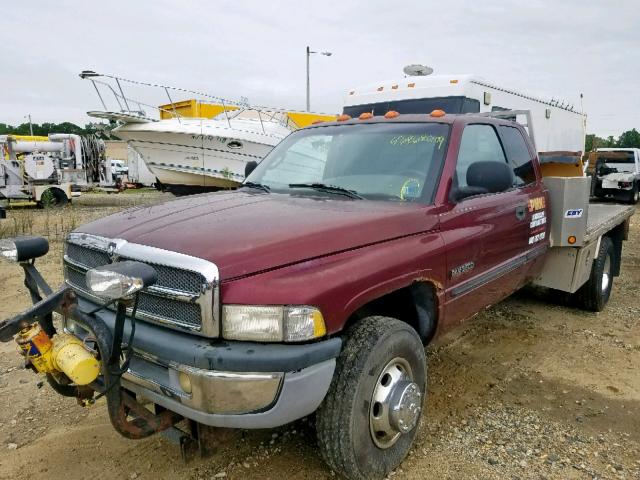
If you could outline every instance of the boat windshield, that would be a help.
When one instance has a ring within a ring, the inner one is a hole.
[[[449,97],[419,98],[415,99],[396,100],[349,106],[344,106],[343,113],[349,115],[354,118],[358,117],[361,113],[368,112],[374,115],[383,115],[389,111],[396,111],[402,114],[420,114],[429,113],[436,109],[441,109],[448,113],[476,113],[480,111],[480,103],[478,100],[461,96],[451,96]]]
[[[247,178],[247,181],[266,186],[273,192],[283,192],[301,194],[342,196],[346,198],[362,198],[372,200],[414,201],[424,203],[432,202],[441,169],[449,135],[449,125],[440,123],[372,123],[364,124],[320,127],[300,130],[290,135],[272,150]]]

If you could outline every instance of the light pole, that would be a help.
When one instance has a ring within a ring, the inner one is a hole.
[[[30,136],[33,136],[33,128],[32,124],[31,115],[29,114],[24,117],[24,118],[28,118],[30,130]]]
[[[330,56],[333,54],[327,51],[321,52],[311,51],[309,45],[306,48],[306,111],[310,111],[310,58],[311,54],[319,53],[325,56]]]

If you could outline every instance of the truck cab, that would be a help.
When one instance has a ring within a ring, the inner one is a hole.
[[[37,363],[57,391],[90,401],[105,394],[112,423],[121,434],[134,439],[172,428],[183,417],[199,426],[269,429],[315,413],[320,451],[332,469],[349,478],[383,478],[405,458],[416,434],[426,394],[427,371],[424,344],[525,285],[545,278],[544,271],[551,250],[560,248],[564,237],[552,245],[550,191],[542,177],[534,146],[521,124],[484,115],[449,115],[438,109],[429,114],[347,115],[294,132],[273,149],[260,164],[249,165],[247,179],[239,190],[184,198],[158,206],[135,208],[80,227],[67,238],[64,259],[65,286],[42,299],[26,312],[0,324],[0,339],[7,341],[16,333],[22,346],[42,330],[54,339],[49,355],[56,355],[58,334],[69,335],[92,347],[103,373],[81,389],[69,388],[74,371],[56,369],[59,361]],[[594,311],[605,307],[617,271],[625,223],[632,212],[625,210],[602,220],[603,227],[584,241],[571,230],[568,240],[572,253],[555,255],[565,271],[575,271],[578,257],[587,275],[567,289],[589,299],[584,305]],[[47,293],[27,259],[46,253],[41,240],[12,240],[0,244],[0,253],[21,263],[32,285]],[[65,314],[64,332],[56,332],[47,318],[52,310]],[[152,414],[135,399],[145,398],[157,406]],[[604,238],[612,228],[617,232],[614,239]],[[559,198],[557,210],[567,207]]]

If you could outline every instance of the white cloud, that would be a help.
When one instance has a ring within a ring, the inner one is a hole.
[[[440,73],[475,73],[500,84],[540,95],[564,98],[578,105],[579,92],[584,93],[590,131],[608,136],[640,125],[640,96],[636,94],[640,65],[635,59],[640,42],[640,15],[635,1],[595,2],[541,0],[524,2],[459,0],[455,2],[417,1],[392,2],[386,1],[351,2],[327,0],[323,2],[267,1],[131,1],[87,2],[77,1],[49,2],[32,0],[4,9],[0,33],[0,122],[19,123],[31,112],[34,122],[70,120],[82,124],[90,120],[84,113],[100,105],[89,83],[81,81],[76,74],[87,68],[137,79],[185,87],[231,98],[248,97],[252,103],[302,109],[305,90],[305,45],[333,52],[333,57],[312,57],[312,108],[317,111],[339,112],[344,92],[353,86],[398,76],[406,63],[428,63]]]

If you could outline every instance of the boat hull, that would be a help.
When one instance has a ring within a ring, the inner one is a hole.
[[[125,124],[112,132],[126,142],[139,153],[160,184],[165,188],[171,190],[193,187],[194,191],[212,190],[237,187],[244,179],[245,164],[250,161],[259,161],[291,131],[279,125],[267,125],[270,129],[264,133],[255,131],[258,126],[248,122],[232,122],[233,128],[229,128],[227,122],[206,120],[186,121],[176,124],[175,119],[145,124]]]

